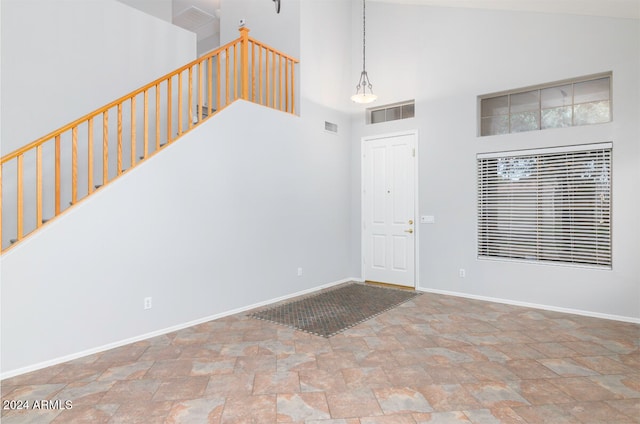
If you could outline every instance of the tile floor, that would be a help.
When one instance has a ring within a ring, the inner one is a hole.
[[[27,423],[306,423],[310,424],[489,423],[640,423],[640,325],[426,293],[398,307],[332,338],[326,339],[239,314],[2,381],[3,408],[11,401],[31,401],[29,410],[2,410],[2,424]],[[34,409],[33,400],[49,400],[38,409]]]

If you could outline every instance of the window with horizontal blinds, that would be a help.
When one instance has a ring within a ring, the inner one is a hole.
[[[477,158],[478,198],[478,258],[511,259],[550,263],[599,266],[610,268],[612,264],[611,245],[611,166],[612,142],[588,145],[525,151],[479,154]]]

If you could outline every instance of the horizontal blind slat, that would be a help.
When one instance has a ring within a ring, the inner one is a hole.
[[[539,154],[528,150],[526,155],[511,152],[477,155],[478,209],[478,255],[497,258],[516,258],[528,260],[600,265],[611,266],[611,196],[610,192],[611,170],[611,143],[597,145],[573,146],[576,151],[555,151],[547,149]]]

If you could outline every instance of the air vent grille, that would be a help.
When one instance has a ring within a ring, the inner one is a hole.
[[[173,24],[193,32],[197,33],[197,39],[201,40],[214,34],[216,30],[215,16],[210,14],[195,6],[191,6],[173,17]]]
[[[338,125],[334,123],[327,121],[325,121],[325,131],[336,133],[338,132]]]

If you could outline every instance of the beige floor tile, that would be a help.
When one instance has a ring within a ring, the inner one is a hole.
[[[253,393],[254,395],[265,394],[290,393],[295,393],[300,392],[300,380],[297,372],[277,372],[275,373],[256,373],[254,382]]]
[[[247,317],[245,312],[1,381],[2,401],[21,399],[70,400],[74,407],[69,410],[1,410],[2,424],[101,422],[112,424],[197,423],[303,423],[307,424],[420,423],[528,424],[535,423],[633,423],[640,424],[640,325],[427,293],[333,337],[325,338]]]
[[[277,423],[284,423],[305,422],[309,420],[314,420],[327,419],[331,418],[325,394],[321,392],[308,392],[304,393],[281,393],[277,395]]]
[[[345,392],[333,392],[327,393],[327,402],[329,406],[330,413],[332,418],[351,418],[379,416],[384,414],[376,398],[370,389],[358,389]]]

